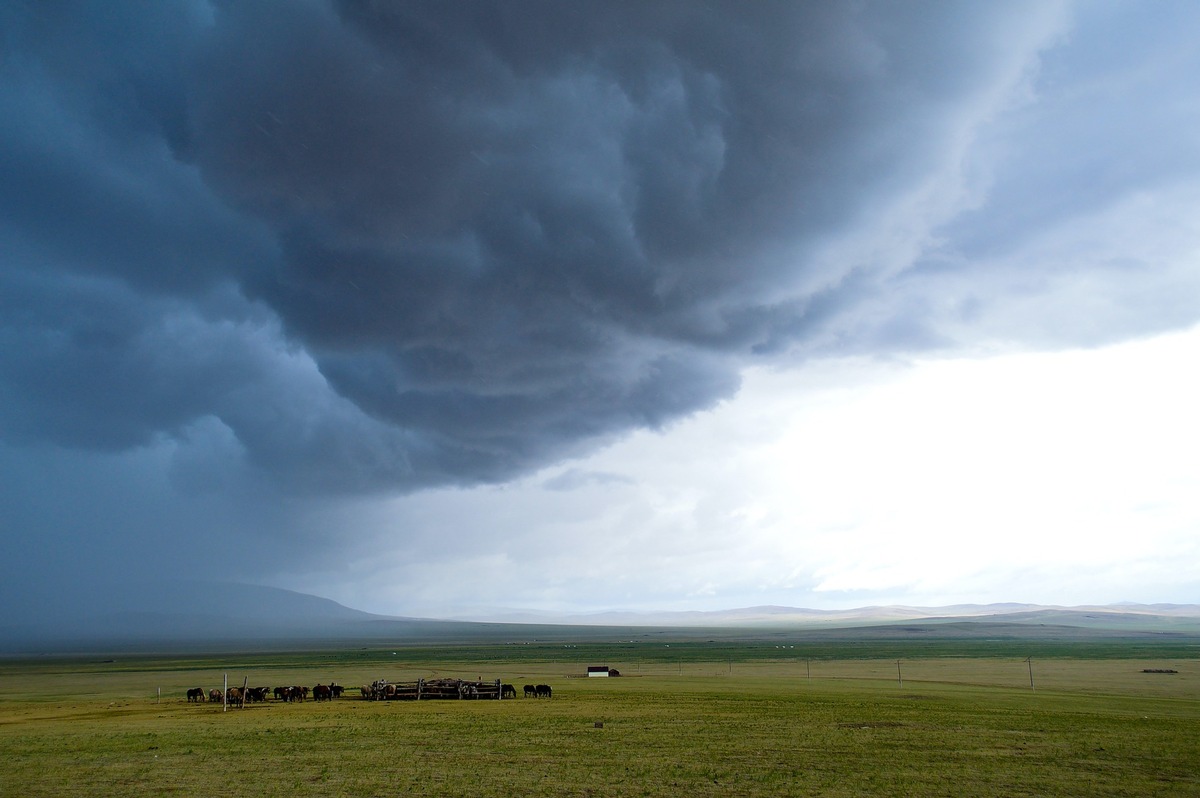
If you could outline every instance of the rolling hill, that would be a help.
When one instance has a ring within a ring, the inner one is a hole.
[[[231,583],[179,580],[155,583],[95,584],[71,596],[56,595],[5,597],[5,615],[0,618],[0,652],[14,652],[211,646],[221,644],[240,648],[289,644],[481,641],[568,636],[611,637],[651,628],[688,636],[702,630],[731,637],[786,630],[815,637],[883,639],[915,635],[965,638],[981,636],[1086,636],[1099,637],[1161,635],[1200,636],[1200,605],[1121,605],[1086,607],[1054,607],[1024,604],[961,605],[929,608],[889,606],[830,611],[774,606],[752,607],[713,612],[607,613],[556,616],[512,610],[484,617],[452,619],[425,619],[377,615],[356,610],[321,597],[269,587]]]

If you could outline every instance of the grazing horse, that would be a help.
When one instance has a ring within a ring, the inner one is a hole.
[[[315,702],[326,701],[332,700],[332,691],[329,685],[318,684],[312,688],[312,697]]]
[[[301,688],[301,686],[290,686],[290,688],[275,688],[275,697],[283,701],[304,701],[308,693],[308,688]]]
[[[540,698],[541,697],[552,698],[552,690],[550,686],[545,684],[540,684],[536,686],[536,697]]]
[[[369,685],[364,685],[360,687],[360,694],[363,700],[371,700],[375,699],[375,688]]]
[[[293,686],[289,688],[282,688],[284,691],[284,701],[296,701],[303,702],[309,694],[309,688],[305,686]]]
[[[516,698],[516,693],[515,686],[511,684],[502,684],[501,689],[501,698]]]
[[[215,688],[209,691],[209,703],[219,703],[222,701],[223,695],[222,691]]]
[[[186,694],[188,702],[203,702],[205,695],[203,688],[191,688],[193,689],[188,689]]]
[[[331,683],[329,687],[331,691],[331,697],[335,699],[339,698],[343,695],[344,687],[336,684],[337,683]]]
[[[536,687],[530,684],[526,684],[523,689],[524,697],[536,697]]]

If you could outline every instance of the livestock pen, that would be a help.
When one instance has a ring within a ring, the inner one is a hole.
[[[434,680],[418,679],[414,681],[396,681],[378,680],[367,686],[361,688],[362,698],[370,700],[498,700],[502,698],[503,692],[500,678],[493,681],[476,681],[443,678]]]

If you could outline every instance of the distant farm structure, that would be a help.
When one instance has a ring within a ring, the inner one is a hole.
[[[616,669],[605,666],[587,666],[587,677],[615,677],[620,676],[620,672]]]

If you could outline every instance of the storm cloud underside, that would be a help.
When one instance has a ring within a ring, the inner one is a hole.
[[[251,579],[314,550],[334,551],[347,530],[318,523],[365,497],[506,482],[646,428],[659,429],[734,396],[749,366],[798,367],[815,358],[953,353],[981,348],[1089,346],[1186,326],[1198,318],[1178,287],[1197,282],[1178,255],[1196,241],[1184,210],[1174,222],[1143,203],[1169,196],[1183,209],[1196,206],[1196,106],[1146,99],[1198,65],[1173,46],[1195,11],[1166,5],[1152,24],[1124,5],[1078,9],[1050,4],[390,3],[310,2],[8,3],[0,13],[0,250],[0,439],[10,535],[54,543],[62,564],[122,560],[140,549],[167,558],[247,540],[282,554],[267,568],[241,562],[233,575]],[[1145,217],[1162,227],[1149,250],[1119,223]],[[1078,231],[1109,217],[1101,243]],[[1087,296],[1074,293],[1080,269],[1091,273]]]

